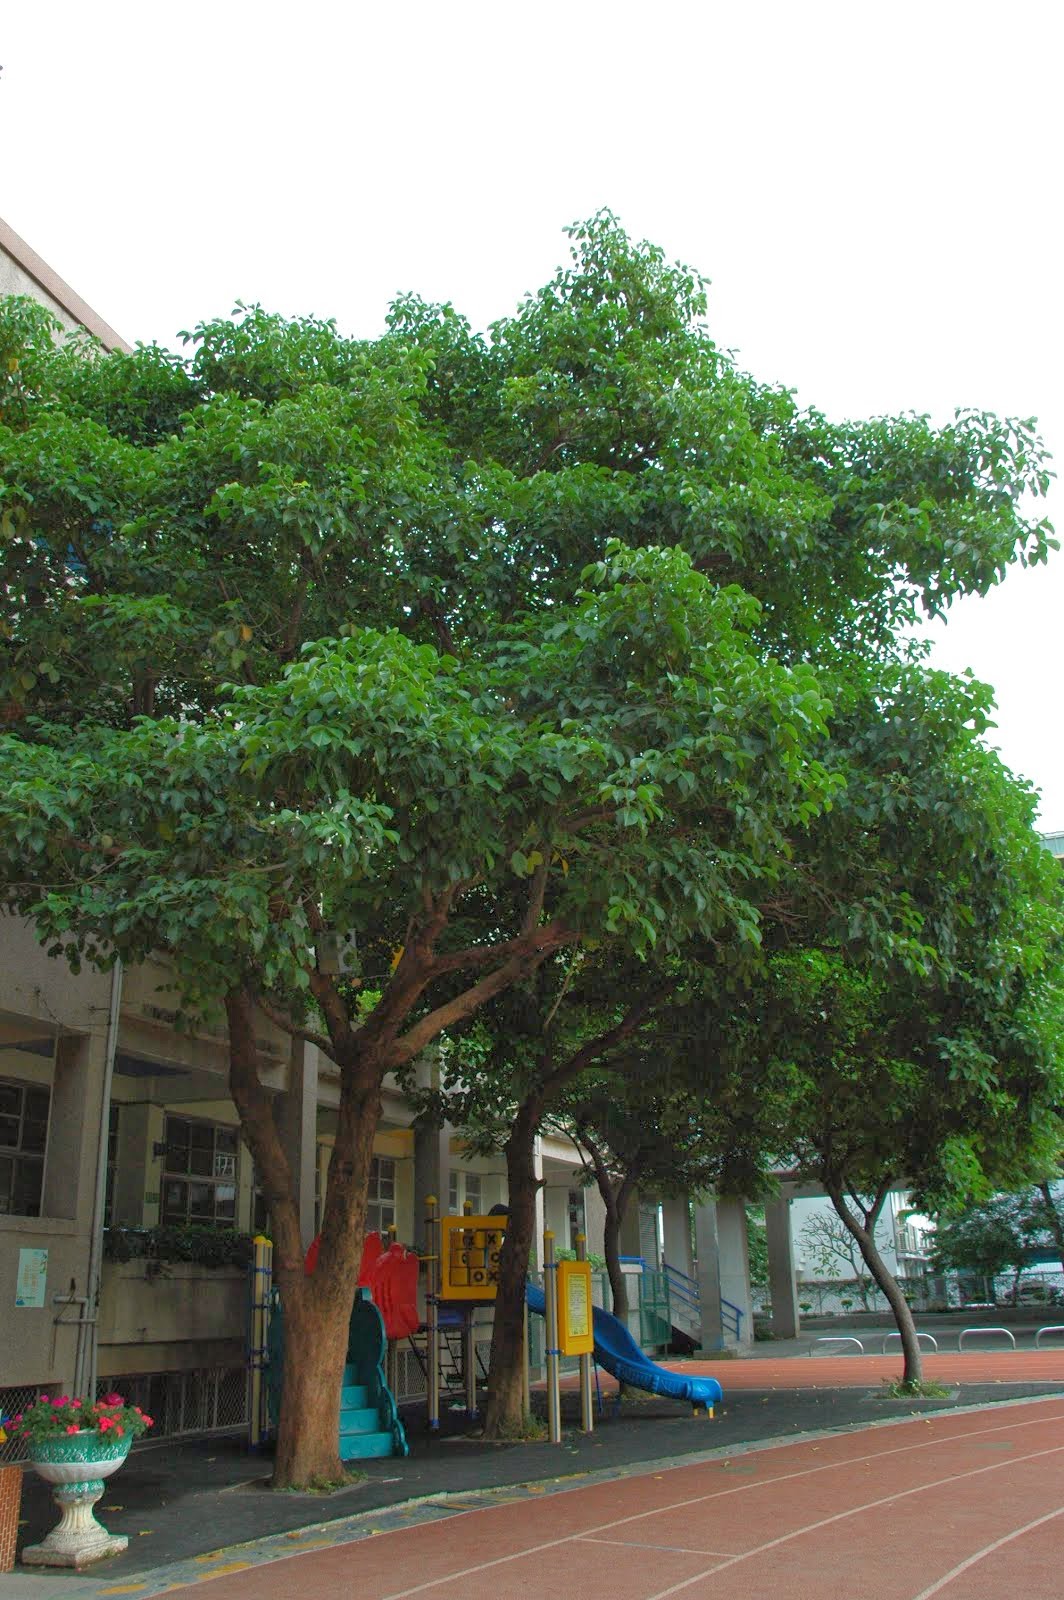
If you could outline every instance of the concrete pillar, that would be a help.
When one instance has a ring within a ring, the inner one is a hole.
[[[686,1197],[665,1199],[662,1206],[665,1262],[688,1276],[692,1275],[692,1259],[690,1203]]]
[[[640,1200],[638,1191],[633,1191],[629,1196],[619,1232],[620,1255],[638,1257],[642,1256],[640,1221]]]
[[[538,1184],[535,1203],[535,1240],[532,1256],[534,1270],[542,1272],[543,1268],[543,1234],[547,1224],[546,1198],[543,1185],[544,1169],[542,1139],[537,1135],[534,1144],[533,1162],[535,1175]],[[556,1248],[566,1242],[564,1238],[557,1236],[555,1242]]]
[[[602,1257],[604,1253],[604,1232],[606,1216],[606,1208],[605,1203],[597,1186],[585,1189],[585,1224],[588,1254]]]
[[[42,1216],[71,1220],[80,1219],[87,1230],[93,1213],[101,1099],[104,1071],[105,1040],[102,1029],[99,1036],[66,1034],[56,1040],[41,1207]]]
[[[143,1102],[121,1105],[119,1113],[119,1144],[113,1214],[115,1225],[127,1227],[147,1226],[145,1214],[146,1197],[149,1192],[157,1193],[158,1175],[153,1149],[156,1136],[161,1140],[162,1134],[156,1132],[158,1120],[153,1114],[155,1108]],[[154,1224],[158,1213],[156,1201],[152,1219]]]
[[[753,1343],[752,1300],[749,1277],[748,1245],[745,1206],[741,1199],[719,1198],[717,1202],[717,1223],[720,1296],[743,1314],[739,1320],[738,1344]],[[734,1336],[730,1330],[733,1325],[729,1314],[725,1319],[727,1341],[732,1343]]]
[[[778,1198],[766,1202],[765,1210],[769,1284],[771,1299],[771,1329],[775,1339],[793,1339],[799,1335],[800,1321],[794,1264],[790,1216],[790,1199]]]
[[[280,1137],[292,1174],[304,1250],[309,1246],[315,1231],[315,1200],[317,1145],[318,1052],[314,1045],[293,1038],[287,1076],[287,1092],[277,1101],[277,1120]]]
[[[701,1347],[705,1352],[719,1351],[724,1345],[721,1323],[719,1256],[716,1202],[710,1198],[694,1203],[694,1224],[697,1280],[699,1289],[701,1316]]]
[[[438,1214],[447,1214],[451,1161],[451,1129],[449,1123],[442,1126],[419,1127],[414,1130],[414,1203],[413,1236],[415,1248],[422,1253],[426,1248],[424,1223],[427,1197],[434,1194],[438,1203]]]

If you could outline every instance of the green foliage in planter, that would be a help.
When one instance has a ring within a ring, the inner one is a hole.
[[[246,1267],[253,1257],[253,1241],[249,1235],[232,1230],[187,1226],[161,1226],[152,1228],[109,1228],[104,1230],[104,1259],[111,1261],[122,1262],[140,1258],[165,1263],[189,1262],[208,1267]]]

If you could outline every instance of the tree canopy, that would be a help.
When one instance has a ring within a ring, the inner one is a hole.
[[[978,878],[985,916],[994,865],[990,824],[976,816],[914,781],[934,729],[962,767],[985,705],[913,664],[899,627],[999,580],[1010,561],[1043,561],[1054,541],[1027,504],[1046,488],[1047,462],[1032,424],[970,413],[939,429],[920,416],[837,424],[741,372],[707,332],[705,282],[602,214],[572,231],[571,264],[482,336],[451,307],[399,299],[380,338],[348,340],[328,321],[280,318],[252,304],[190,332],[184,357],[153,347],[108,356],[79,338],[60,343],[48,314],[20,300],[0,307],[0,707],[0,872],[4,905],[34,919],[41,938],[76,962],[167,955],[184,1008],[226,1007],[233,1093],[270,1204],[282,1296],[299,1335],[329,1354],[318,1375],[286,1371],[279,1482],[333,1476],[337,1379],[383,1076],[565,950],[608,948],[624,962],[719,962],[728,976],[769,939],[782,960],[805,924],[818,927],[817,962],[776,968],[777,1008],[842,979],[838,952],[852,943],[905,972],[960,970],[950,877]],[[340,1064],[342,1096],[316,1279],[303,1281],[293,1180],[260,1079],[252,1016],[256,1005]],[[316,954],[331,935],[353,933],[372,958],[361,987],[338,978]],[[979,1077],[982,1043],[958,1022],[947,1069],[961,1085]],[[898,822],[924,807],[926,854],[903,861]],[[1008,971],[982,966],[972,983],[1007,985]],[[868,976],[856,1009],[882,1003]],[[1017,900],[1006,882],[999,921]]]

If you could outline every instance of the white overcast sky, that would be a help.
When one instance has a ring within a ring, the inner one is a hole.
[[[333,315],[347,333],[376,333],[392,294],[405,289],[454,302],[478,327],[509,311],[564,258],[563,225],[609,205],[633,232],[710,276],[712,333],[758,378],[783,382],[834,417],[922,410],[941,420],[967,405],[1038,418],[1048,443],[1064,461],[1061,233],[1063,8],[1049,0],[808,3],[520,3],[382,4],[221,0],[164,5],[50,2],[4,8],[0,29],[0,214],[126,338],[173,343],[177,330],[251,299],[283,312]],[[991,598],[958,606],[936,645],[936,660],[954,670],[970,667],[998,691],[998,743],[1009,765],[1043,790],[1042,825],[1064,828],[1064,756],[1059,719],[1064,553],[1045,568],[1013,573]],[[1055,490],[1047,505],[1064,530],[1064,493]]]

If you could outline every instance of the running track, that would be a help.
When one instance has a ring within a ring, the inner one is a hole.
[[[723,1362],[688,1361],[670,1365],[671,1370],[691,1375],[711,1375],[718,1379],[727,1398],[728,1390],[867,1387],[901,1377],[902,1358],[895,1342],[885,1355],[871,1354],[752,1358]],[[1002,1349],[1000,1345],[989,1349],[968,1348],[963,1352],[923,1352],[924,1379],[945,1384],[1064,1383],[1064,1349],[1022,1350]],[[603,1387],[616,1385],[605,1374],[601,1374]],[[574,1386],[577,1379],[568,1379],[566,1387]]]
[[[845,1600],[1058,1600],[1064,1589],[1064,1400],[1056,1397],[965,1413],[937,1413],[901,1423],[757,1450],[529,1499],[524,1497],[415,1527],[242,1570],[230,1559],[224,1575],[170,1595],[222,1600],[481,1600]]]

